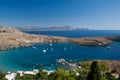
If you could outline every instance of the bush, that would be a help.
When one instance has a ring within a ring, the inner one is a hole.
[[[6,80],[5,77],[5,76],[0,70],[0,80]]]
[[[58,68],[55,72],[50,74],[48,78],[50,79],[48,80],[76,80],[76,73],[73,71],[68,71]]]

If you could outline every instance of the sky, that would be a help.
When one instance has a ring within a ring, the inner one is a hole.
[[[120,0],[0,0],[0,25],[3,26],[12,26],[16,27],[35,26],[45,27],[56,26],[63,26],[68,25],[74,27],[79,27],[92,29],[103,30],[120,30]]]

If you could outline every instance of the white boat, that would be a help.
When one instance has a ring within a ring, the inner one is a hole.
[[[38,49],[36,47],[32,47],[34,49]]]
[[[43,52],[45,53],[46,51],[44,48]]]
[[[109,50],[112,48],[108,46],[105,48]]]
[[[52,46],[52,43],[50,43],[50,46]]]
[[[64,47],[64,50],[66,50],[66,47]]]

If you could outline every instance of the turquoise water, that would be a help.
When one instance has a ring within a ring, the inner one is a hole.
[[[66,60],[71,62],[75,62],[89,60],[97,59],[114,60],[120,60],[120,42],[116,42],[115,44],[110,45],[111,49],[109,50],[104,47],[100,47],[78,46],[73,44],[67,43],[52,43],[52,46],[49,45],[51,44],[35,44],[31,47],[15,49],[14,50],[2,51],[0,53],[0,70],[4,72],[9,71],[26,70],[33,70],[34,68],[38,68],[41,63],[43,65],[45,69],[49,70],[53,70],[57,67],[63,67],[62,65],[56,62],[58,58],[59,59],[64,58]],[[46,50],[46,52],[43,52],[43,50]]]
[[[90,60],[95,59],[99,59],[120,60],[120,53],[119,49],[120,47],[120,43],[116,43],[112,45],[110,45],[111,49],[112,50],[108,50],[104,47],[93,47],[77,46],[73,44],[65,43],[53,43],[53,45],[51,46],[48,44],[37,44],[33,46],[37,48],[38,49],[31,48],[33,47],[23,48],[12,50],[1,52],[0,53],[0,70],[4,71],[8,71],[25,70],[31,70],[35,68],[38,68],[38,65],[42,64],[43,65],[45,69],[49,70],[53,70],[57,67],[61,65],[56,62],[57,58],[58,59],[64,58],[65,60],[74,62],[79,61]],[[43,52],[44,48],[46,51],[47,52]],[[66,51],[65,49],[66,47]],[[54,50],[51,50],[52,49]]]

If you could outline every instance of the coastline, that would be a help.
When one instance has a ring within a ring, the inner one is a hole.
[[[64,67],[64,65],[69,67],[73,67],[73,71],[76,67],[77,68],[81,69],[81,67],[80,63],[89,63],[90,64],[94,61],[98,61],[99,64],[106,64],[108,67],[108,72],[116,71],[120,71],[120,60],[91,60],[81,61],[73,62],[69,62],[64,59],[59,59],[57,62],[63,65]],[[37,67],[36,69],[28,70],[23,70],[9,71],[8,71],[4,73],[10,72],[15,73],[20,71],[24,72],[31,71],[38,70]],[[42,70],[49,73],[49,72],[53,72],[57,69],[53,70],[50,70],[44,69]]]
[[[62,42],[66,42],[71,43],[82,46],[108,46],[114,43],[114,41],[120,40],[120,36],[106,37],[93,37],[77,38],[69,38],[56,36],[40,35],[32,34],[24,33],[16,29],[9,27],[1,27],[0,30],[0,38],[1,36],[0,40],[1,44],[0,42],[0,48],[1,52],[3,50],[8,50],[17,48],[26,47],[32,46],[32,44],[36,43],[40,44],[38,43],[49,43]]]
[[[108,45],[115,43],[113,42],[119,40],[120,37],[119,36],[113,37],[94,37],[78,38],[70,38],[60,37],[54,36],[40,35],[36,35],[32,34],[24,33],[20,31],[18,31],[15,29],[16,30],[12,29],[9,29],[11,30],[12,30],[14,31],[9,32],[9,31],[8,29],[8,33],[6,30],[6,33],[2,32],[3,33],[0,33],[1,38],[2,36],[1,40],[2,44],[0,48],[2,47],[3,49],[2,48],[3,52],[5,50],[15,49],[17,48],[26,47],[33,46],[35,44],[43,43],[47,43],[62,42],[66,42],[71,43],[82,46],[110,46]],[[112,60],[113,62],[115,61],[113,60]],[[17,47],[16,45],[17,43]]]
[[[114,66],[115,69],[112,69],[114,67],[112,66],[112,68],[111,67],[110,65],[113,65],[115,63],[116,64],[116,62],[118,63],[118,62],[120,62],[120,60],[119,61],[116,61],[116,60],[112,61],[111,60],[92,60],[92,61],[85,61],[85,62],[81,62],[82,63],[81,65],[79,64],[77,66],[80,71],[84,70],[84,69],[82,65],[86,65],[87,64],[88,65],[89,69],[91,65],[93,62],[98,61],[98,64],[100,66],[103,67],[101,68],[103,70],[102,68],[104,68],[104,72],[103,73],[110,73],[112,76],[114,76],[116,79],[119,78],[119,73],[120,71],[119,70],[115,70],[116,69],[116,66]],[[31,75],[31,76],[36,76],[37,74],[39,74],[39,70],[38,69],[34,69],[32,71],[16,71],[16,72],[11,72],[11,71],[9,71],[5,74],[5,77],[7,80],[11,79],[11,80],[14,79],[19,76],[19,77],[22,77],[22,76],[24,77],[24,76]],[[50,70],[49,72],[48,70],[41,70],[42,72],[45,72],[48,77],[52,73],[56,72],[57,70]],[[76,70],[73,70],[75,72],[76,76],[79,76],[81,73],[79,73],[79,71],[77,71],[77,67]],[[119,64],[118,66],[120,66],[120,63]],[[65,59],[62,59],[60,61]],[[105,65],[107,65],[106,68]],[[108,66],[107,64],[109,64]],[[106,63],[106,62],[108,62]],[[65,62],[66,62],[66,61]],[[105,62],[105,63],[104,62]]]

